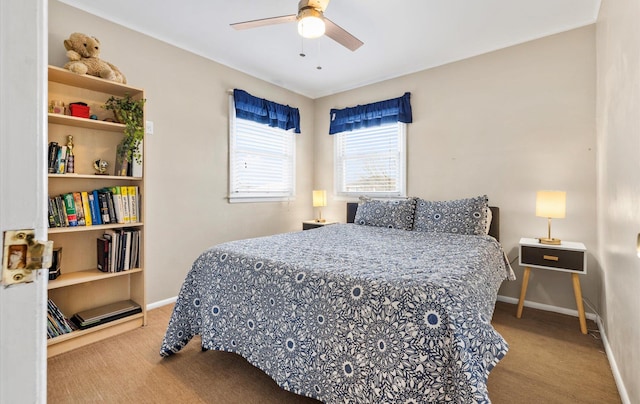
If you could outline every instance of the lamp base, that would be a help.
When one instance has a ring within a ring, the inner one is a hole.
[[[315,222],[318,223],[324,223],[327,221],[324,219],[315,219]]]
[[[541,244],[554,245],[561,245],[561,241],[560,239],[552,238],[538,238],[538,239]]]

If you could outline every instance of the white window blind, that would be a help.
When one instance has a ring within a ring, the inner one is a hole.
[[[232,99],[230,111],[232,118],[230,128],[230,159],[229,198],[231,202],[250,202],[287,200],[294,196],[295,136],[293,132],[271,127],[243,119],[236,119]]]
[[[405,148],[406,140],[406,123],[396,123],[387,125],[359,129],[334,135],[335,153],[335,181],[337,194],[345,196],[357,196],[364,195],[384,197],[406,196],[406,153]]]

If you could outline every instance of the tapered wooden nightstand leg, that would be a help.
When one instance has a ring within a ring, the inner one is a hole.
[[[586,324],[585,313],[582,298],[581,288],[579,278],[579,274],[573,273],[572,276],[574,292],[575,297],[579,316],[580,325],[580,329],[583,334],[587,334],[587,329]]]
[[[529,277],[531,269],[530,267],[525,267],[522,286],[519,300],[517,309],[517,313],[516,317],[521,319],[525,298],[528,285]]]

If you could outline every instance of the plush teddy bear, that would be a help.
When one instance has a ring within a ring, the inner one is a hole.
[[[78,74],[86,74],[125,84],[127,80],[116,66],[99,58],[100,50],[100,43],[98,39],[81,33],[72,33],[68,39],[64,40],[64,45],[67,51],[67,55],[70,61],[64,65],[64,68],[69,70]]]

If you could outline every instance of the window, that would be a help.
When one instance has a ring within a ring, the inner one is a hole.
[[[365,195],[381,197],[389,197],[406,196],[406,124],[399,122],[380,126],[357,129],[352,131],[342,132],[335,135],[334,170],[336,191],[338,195],[347,196],[356,196]]]
[[[278,201],[287,200],[293,197],[295,193],[295,177],[294,173],[295,161],[295,134],[291,130],[287,131],[244,119],[236,118],[233,97],[230,97],[230,114],[231,118],[229,142],[230,146],[229,193],[229,202],[247,202]]]

